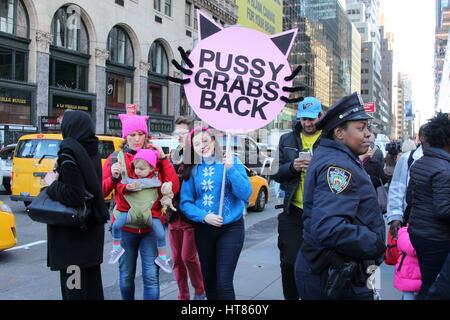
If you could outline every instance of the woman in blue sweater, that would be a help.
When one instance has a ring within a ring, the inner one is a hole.
[[[222,150],[210,129],[197,127],[191,131],[189,137],[190,146],[184,158],[185,167],[181,192],[181,210],[190,219],[196,223],[195,232],[196,243],[203,275],[206,293],[208,300],[235,300],[233,281],[234,274],[243,245],[245,234],[243,214],[249,198],[252,192],[250,182],[241,161],[236,157],[228,155],[223,159]],[[225,192],[222,217],[218,216],[219,210],[223,171],[226,167],[226,175]]]

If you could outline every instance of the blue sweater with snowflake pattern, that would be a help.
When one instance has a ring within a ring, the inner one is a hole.
[[[217,163],[212,159],[205,159],[192,170],[192,175],[189,180],[183,182],[180,194],[180,209],[192,221],[205,223],[204,219],[207,214],[211,213],[218,214],[224,166],[222,163]],[[242,162],[236,157],[234,157],[233,165],[226,172],[225,194],[224,198],[223,215],[223,224],[229,224],[239,220],[243,215],[244,210],[252,193],[251,185]]]

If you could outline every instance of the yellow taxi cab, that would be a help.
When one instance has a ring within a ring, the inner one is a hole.
[[[11,210],[7,205],[0,201],[0,251],[8,249],[15,246],[17,242],[16,231],[16,225],[15,218]]]
[[[13,167],[11,177],[11,200],[16,201],[23,201],[26,206],[38,195],[43,185],[41,182],[47,173],[53,170],[57,157],[60,144],[63,139],[61,134],[49,133],[41,133],[22,136],[18,141],[13,160]],[[115,151],[119,150],[123,140],[118,137],[98,135],[99,141],[99,151],[103,165],[109,155]],[[105,199],[111,200],[111,195]]]
[[[264,178],[260,176],[254,171],[250,169],[244,165],[246,171],[250,181],[252,189],[252,193],[249,202],[248,206],[250,210],[253,210],[259,212],[264,211],[266,205],[269,201],[269,188],[268,181]]]

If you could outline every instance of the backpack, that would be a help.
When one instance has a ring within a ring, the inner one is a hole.
[[[396,265],[399,257],[402,253],[398,250],[397,245],[397,240],[392,237],[390,232],[388,232],[388,239],[387,246],[385,254],[385,263],[388,265]],[[404,216],[403,215],[404,222],[405,227],[408,222],[411,209],[412,191],[411,183],[409,182],[407,187],[406,196],[406,201],[407,205],[405,209]],[[414,161],[413,157],[415,150],[412,150],[409,156],[407,162],[408,168],[408,172]],[[402,266],[404,257],[403,256],[399,269]]]
[[[405,226],[408,222],[411,210],[412,198],[412,186],[411,181],[410,179],[407,186],[406,195],[406,206],[403,217],[404,224]],[[409,155],[407,163],[408,167],[408,171],[410,171],[410,169],[414,161],[413,155],[417,149],[412,151],[411,151],[410,155]]]

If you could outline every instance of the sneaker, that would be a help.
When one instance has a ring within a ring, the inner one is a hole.
[[[173,268],[171,264],[171,259],[167,259],[163,260],[162,258],[158,256],[155,260],[155,264],[159,266],[162,270],[168,273],[171,273],[173,270]]]
[[[108,263],[111,264],[115,264],[124,253],[125,251],[121,246],[119,250],[115,250],[113,249],[110,254],[110,258]]]
[[[195,295],[193,299],[194,300],[206,300],[206,296],[205,293],[201,293],[203,294],[195,294]]]

